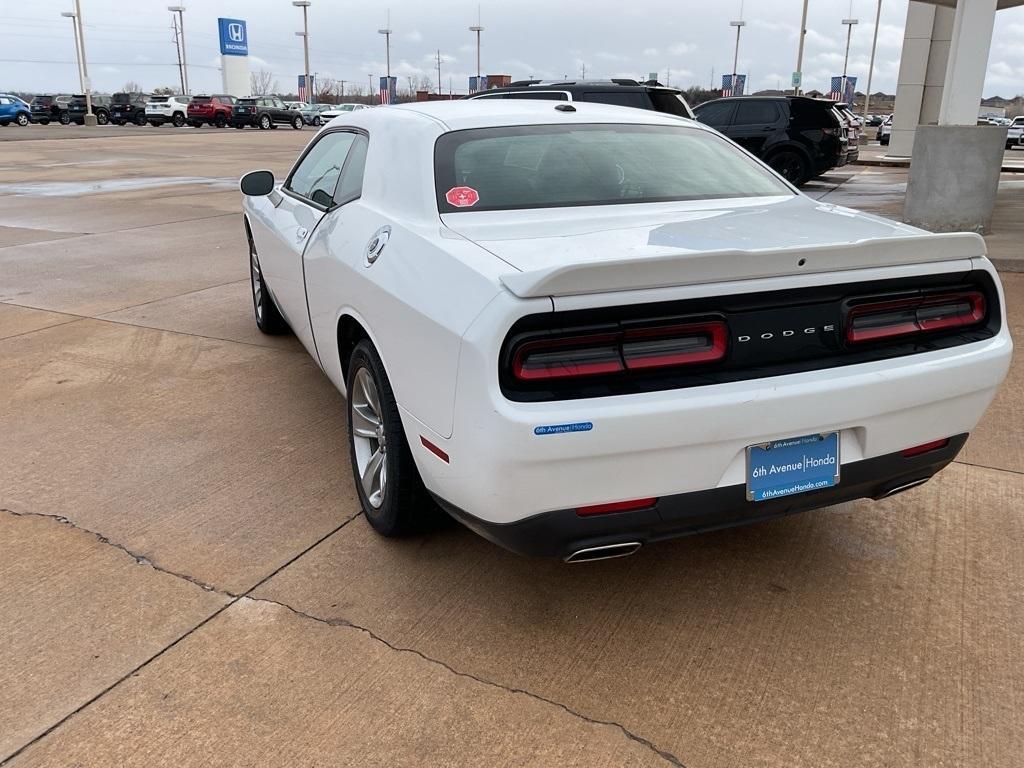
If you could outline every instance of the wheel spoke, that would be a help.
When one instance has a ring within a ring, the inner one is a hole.
[[[380,414],[378,399],[375,385],[370,375],[366,375],[361,378],[361,384],[366,402],[375,414]]]
[[[377,439],[377,430],[380,423],[377,415],[364,405],[354,404],[351,409],[352,417],[352,428],[355,435],[366,438]]]
[[[364,492],[371,502],[376,501],[379,505],[379,497],[381,493],[381,478],[382,468],[384,461],[384,454],[378,449],[370,458],[365,469],[363,471],[361,480]]]

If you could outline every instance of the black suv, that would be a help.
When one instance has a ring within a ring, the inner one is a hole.
[[[80,125],[84,124],[87,111],[86,95],[73,95],[67,105],[66,112],[62,113],[60,121],[64,125],[73,122]],[[110,120],[110,112],[111,96],[91,94],[92,114],[96,116],[97,124],[102,125],[108,124]]]
[[[31,118],[32,122],[46,125],[50,122],[65,122],[60,118],[66,111],[71,95],[39,95],[32,99],[30,104]]]
[[[114,93],[109,106],[110,118],[115,124],[123,126],[130,122],[140,126],[147,124],[145,107],[148,96],[142,93]]]
[[[287,124],[298,130],[302,129],[304,125],[304,120],[298,111],[288,109],[284,102],[280,98],[271,96],[242,98],[238,99],[234,106],[230,122],[233,127],[241,129],[247,126],[253,126],[262,129],[276,128],[279,124]]]
[[[560,101],[575,101],[592,102],[658,111],[682,117],[693,118],[693,113],[679,90],[663,86],[654,81],[639,82],[631,79],[613,79],[596,81],[549,81],[531,80],[514,82],[506,87],[491,89],[463,97],[470,99],[540,99]]]
[[[849,141],[846,121],[835,111],[835,103],[827,100],[796,96],[762,97],[751,96],[716,99],[697,106],[694,111],[698,120],[716,129],[765,162],[794,185],[799,185],[847,162]]]

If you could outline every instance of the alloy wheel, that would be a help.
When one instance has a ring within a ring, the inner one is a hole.
[[[351,427],[357,473],[367,500],[374,509],[380,508],[383,503],[387,485],[387,441],[376,383],[368,368],[359,368],[354,378],[353,391],[349,393]]]
[[[28,116],[24,113],[19,113],[17,117],[17,124],[23,127],[29,125],[29,120]]]
[[[263,318],[263,306],[262,275],[257,255],[254,248],[250,245],[251,278],[254,307],[257,321],[262,322]]]

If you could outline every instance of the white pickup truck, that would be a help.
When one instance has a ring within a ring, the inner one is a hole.
[[[1024,147],[1024,116],[1015,117],[1008,129],[1006,148],[1009,149],[1020,146]]]

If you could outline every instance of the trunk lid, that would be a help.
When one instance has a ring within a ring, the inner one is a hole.
[[[954,260],[982,256],[987,252],[982,237],[972,234],[933,235],[897,222],[818,202],[803,196],[788,197],[569,208],[527,211],[459,212],[440,216],[445,226],[484,248],[509,265],[509,272],[500,279],[507,289],[519,297],[559,296],[666,287],[797,274]]]

